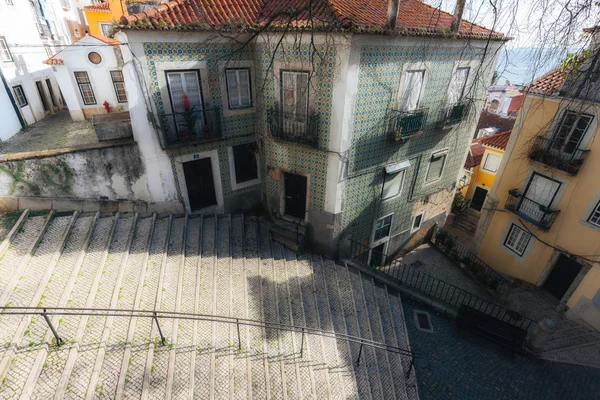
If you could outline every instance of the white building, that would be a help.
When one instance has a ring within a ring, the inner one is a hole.
[[[0,140],[7,140],[22,128],[34,123],[62,109],[64,104],[59,88],[50,67],[43,64],[43,61],[84,34],[86,29],[83,14],[67,0],[5,0],[0,2],[0,68],[5,81],[0,90],[0,103],[1,115],[13,121],[22,121],[18,124],[3,122],[0,126]]]

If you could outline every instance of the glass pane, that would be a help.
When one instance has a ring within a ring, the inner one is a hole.
[[[496,172],[498,168],[500,161],[501,157],[500,156],[495,154],[489,153],[486,158],[483,168],[485,170],[492,172]]]
[[[424,76],[424,71],[407,71],[403,87],[400,98],[400,109],[403,111],[410,111],[415,110],[419,107],[419,103],[422,87]]]
[[[390,174],[386,174],[384,180],[384,184],[382,194],[382,198],[385,199],[390,198],[399,194],[402,186],[403,177],[404,175],[404,170],[396,173]]]
[[[531,200],[543,206],[549,206],[560,185],[558,182],[549,179],[537,174],[535,174],[532,179],[525,195],[526,198]]]
[[[448,104],[454,104],[459,102],[462,100],[469,72],[469,68],[458,68],[452,77],[451,82],[449,87],[448,100]]]
[[[235,70],[230,70],[232,71],[227,71],[227,77],[226,75],[229,104],[230,108],[235,108],[240,106],[239,99],[239,94],[237,78],[237,74]]]
[[[241,70],[238,72],[239,80],[239,91],[240,95],[239,100],[240,106],[247,107],[251,105],[250,95],[250,89],[249,74],[248,70]]]
[[[297,73],[296,76],[297,80],[296,87],[297,94],[296,95],[296,113],[300,116],[307,116],[308,85],[308,73]]]
[[[427,174],[426,181],[431,181],[437,179],[441,177],[444,162],[446,155],[442,155],[440,156],[435,156],[431,158],[430,165],[429,169]]]
[[[184,90],[187,95],[191,105],[194,110],[198,110],[202,109],[202,103],[200,90],[197,72],[184,72],[184,81],[185,85]]]

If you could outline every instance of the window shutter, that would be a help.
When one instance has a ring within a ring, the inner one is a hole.
[[[404,171],[400,171],[395,173],[390,174],[386,174],[385,177],[383,189],[382,194],[382,199],[387,199],[392,197],[398,195],[401,189],[404,175]]]
[[[308,86],[308,73],[296,73],[296,112],[299,116],[303,116],[307,115]]]
[[[192,106],[196,106],[195,109],[202,109],[202,101],[200,91],[200,89],[197,72],[184,72],[185,82],[185,91]]]
[[[227,87],[229,100],[229,104],[230,108],[236,108],[240,106],[239,95],[239,86],[237,80],[237,74],[235,70],[227,71]]]
[[[183,96],[184,92],[182,78],[180,73],[168,73],[167,76],[169,85],[169,89],[174,112],[181,112],[184,110],[183,103]]]
[[[249,74],[248,70],[238,70],[239,84],[239,106],[247,107],[251,105],[251,98],[250,87]]]
[[[442,155],[434,156],[431,159],[429,169],[427,174],[426,181],[431,181],[437,179],[441,176],[443,168],[446,155]]]

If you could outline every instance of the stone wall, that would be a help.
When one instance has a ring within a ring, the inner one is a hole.
[[[105,200],[111,201],[122,200],[130,200],[149,201],[146,173],[142,165],[136,143],[132,141],[112,142],[69,151],[59,150],[40,153],[21,153],[10,155],[0,162],[0,197],[20,198],[25,197],[31,198],[80,199]]]

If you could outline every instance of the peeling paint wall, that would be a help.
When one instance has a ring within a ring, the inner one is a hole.
[[[132,144],[123,146],[92,149],[44,157],[32,158],[0,162],[0,197],[46,197],[80,199],[93,199],[116,200],[120,199],[149,201],[150,197],[147,188],[147,178],[141,162],[137,145]]]

